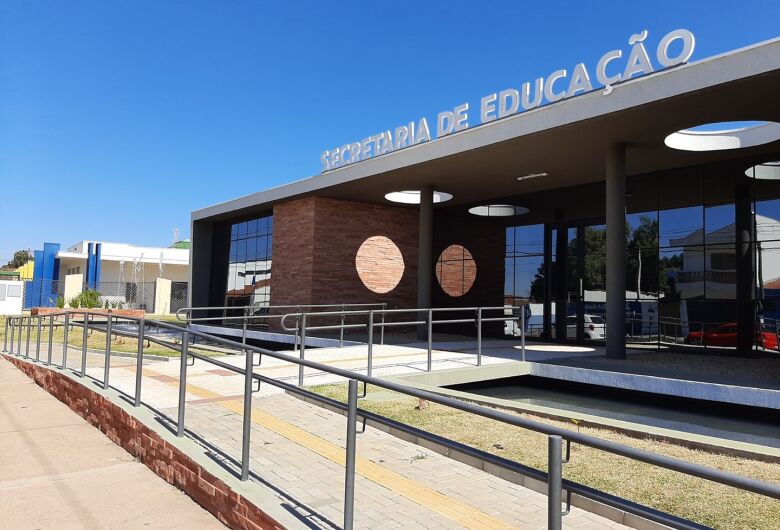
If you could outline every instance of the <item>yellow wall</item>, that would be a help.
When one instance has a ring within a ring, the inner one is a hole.
[[[19,272],[21,280],[29,280],[33,279],[34,260],[30,260],[24,265],[16,269]]]

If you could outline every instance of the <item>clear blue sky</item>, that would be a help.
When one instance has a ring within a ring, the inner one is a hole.
[[[187,238],[191,210],[319,173],[319,152],[425,116],[431,121],[438,112],[464,102],[476,106],[482,96],[584,61],[591,68],[605,51],[626,46],[630,35],[648,28],[652,47],[664,33],[680,27],[692,30],[698,39],[693,61],[780,35],[780,1],[527,2],[370,2],[136,1],[5,1],[0,6],[0,257],[3,264],[18,248],[40,248],[45,240],[67,245],[85,238],[155,245],[169,245],[174,226]]]

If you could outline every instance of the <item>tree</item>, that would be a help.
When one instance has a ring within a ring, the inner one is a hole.
[[[29,261],[33,259],[32,254],[27,250],[19,250],[14,253],[13,258],[5,266],[14,269],[21,267]]]

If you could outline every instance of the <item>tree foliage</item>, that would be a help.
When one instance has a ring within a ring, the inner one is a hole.
[[[6,267],[15,269],[21,267],[29,261],[33,259],[33,255],[27,250],[19,250],[14,253],[13,257],[6,265]]]

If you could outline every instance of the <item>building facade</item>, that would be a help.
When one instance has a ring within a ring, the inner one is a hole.
[[[59,243],[44,243],[43,250],[35,251],[33,278],[25,283],[25,307],[53,307],[59,298],[65,298],[65,304],[73,294],[65,292],[65,282],[67,277],[77,280],[76,294],[86,288],[99,291],[103,299],[110,304],[121,304],[138,308],[152,308],[154,304],[156,279],[160,278],[171,281],[172,298],[169,307],[183,307],[186,302],[189,271],[189,245],[181,244],[170,247],[144,247],[128,244],[84,240],[62,250]]]
[[[626,343],[727,348],[748,353],[776,347],[777,290],[780,270],[780,38],[709,59],[675,64],[635,77],[627,75],[603,88],[572,92],[581,64],[573,70],[569,92],[558,98],[542,88],[567,75],[558,70],[539,85],[538,104],[527,103],[528,83],[520,91],[524,109],[491,120],[491,102],[511,100],[513,92],[494,93],[481,100],[482,125],[447,131],[446,120],[439,137],[403,146],[391,132],[373,137],[373,156],[363,156],[366,140],[323,153],[323,174],[192,213],[191,304],[201,306],[385,303],[399,308],[529,304],[528,333],[542,340],[572,342],[605,341],[608,356],[623,357]],[[695,128],[719,122],[741,122],[733,126]],[[517,329],[510,326],[492,332],[516,334]]]

